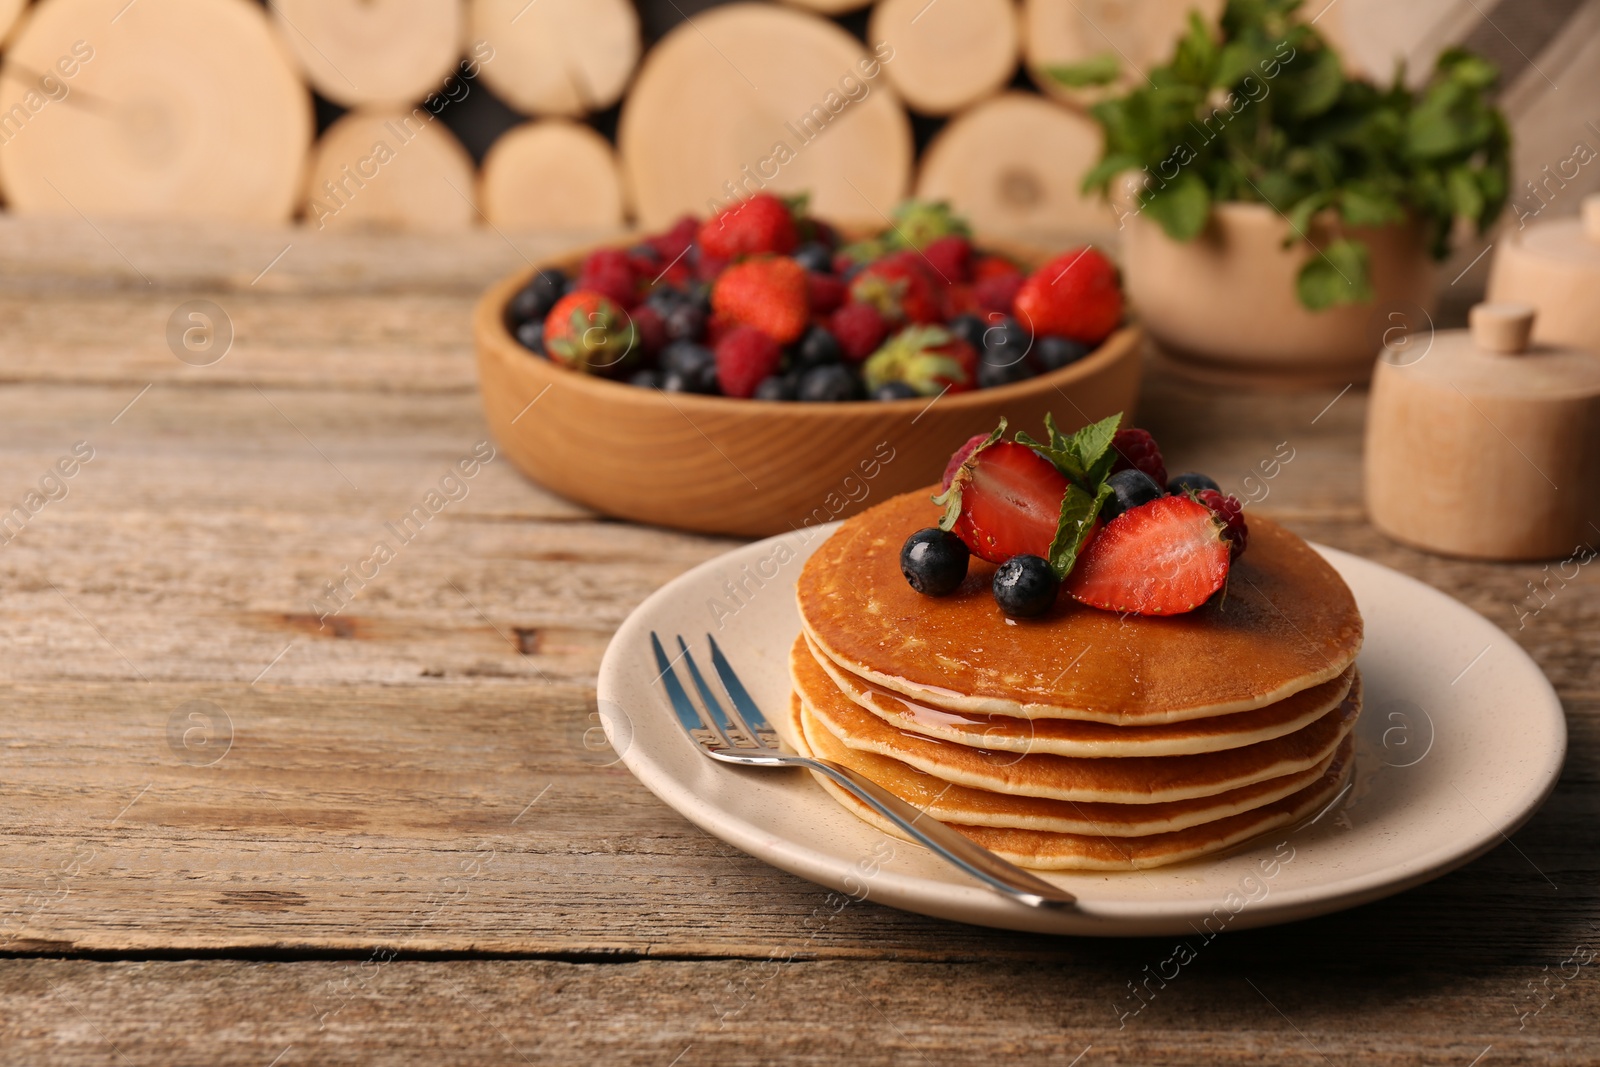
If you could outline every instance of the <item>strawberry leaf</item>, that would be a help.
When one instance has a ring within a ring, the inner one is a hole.
[[[1007,421],[1003,416],[997,427],[978,445],[968,455],[953,477],[948,489],[932,498],[933,502],[945,507],[937,527],[947,532],[954,528],[960,517],[962,509],[962,492],[965,485],[972,477],[972,469],[979,454],[1002,437],[1007,427]]]

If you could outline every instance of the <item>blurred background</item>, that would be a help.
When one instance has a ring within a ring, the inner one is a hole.
[[[795,0],[788,4],[661,0],[104,0],[0,0],[0,196],[12,214],[443,232],[659,227],[757,190],[811,193],[814,211],[845,222],[873,226],[905,194],[947,199],[981,231],[1051,243],[1114,232],[1110,209],[1079,192],[1079,179],[1100,153],[1099,131],[1083,110],[1096,90],[1066,90],[1039,71],[1115,51],[1129,76],[1166,58],[1192,7],[1214,19],[1218,0]],[[1571,162],[1600,150],[1600,0],[1312,0],[1301,12],[1340,47],[1349,70],[1386,81],[1398,60],[1420,81],[1441,49],[1461,43],[1493,60],[1503,72],[1497,97],[1514,127],[1513,193],[1502,227],[1533,211],[1575,215],[1582,194],[1600,189],[1600,168]],[[1440,274],[1453,278],[1485,245],[1468,241]],[[1462,287],[1481,292],[1484,266]]]

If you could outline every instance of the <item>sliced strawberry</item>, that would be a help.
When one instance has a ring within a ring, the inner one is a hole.
[[[1055,536],[1062,504],[1069,482],[1053,464],[1028,447],[1012,442],[998,442],[977,453],[962,491],[961,512],[953,530],[976,556],[998,564],[1016,555],[1029,554],[1048,558],[1050,545]]]
[[[1102,610],[1150,615],[1173,615],[1195,610],[1223,586],[1230,570],[1231,549],[1209,507],[1187,497],[1169,495],[1130,509],[1111,521],[1087,545],[1067,579],[1066,589],[1077,601]]]
[[[959,448],[952,454],[945,470],[942,481],[942,490],[949,489],[955,474],[973,451],[987,440],[990,435],[984,434],[976,434],[971,437]]]

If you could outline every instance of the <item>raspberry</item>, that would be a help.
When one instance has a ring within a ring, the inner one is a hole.
[[[847,360],[858,363],[868,358],[882,343],[889,331],[888,323],[876,308],[868,304],[850,303],[835,311],[829,318],[828,328],[838,341]]]
[[[1225,496],[1217,490],[1206,488],[1195,493],[1195,498],[1211,510],[1222,527],[1223,535],[1231,544],[1231,558],[1238,558],[1247,548],[1248,528],[1243,512],[1242,503],[1233,495]]]
[[[840,279],[830,274],[814,272],[808,272],[807,283],[809,308],[813,315],[826,316],[838,309],[844,302],[848,294],[847,286]]]
[[[642,305],[635,308],[630,314],[638,334],[641,351],[646,356],[652,356],[664,346],[666,339],[664,323],[658,311],[647,305]]]
[[[1015,299],[1024,282],[1023,276],[1019,273],[992,275],[977,281],[973,287],[973,297],[978,308],[984,311],[1010,316],[1012,312]]]
[[[973,248],[967,238],[957,235],[949,235],[935,239],[922,249],[922,253],[936,274],[946,283],[963,283],[969,281]]]
[[[723,394],[731,397],[748,398],[753,396],[759,384],[778,370],[783,355],[778,343],[762,331],[750,326],[737,326],[726,333],[716,345],[715,354],[718,383]]]
[[[1168,479],[1162,456],[1152,436],[1146,430],[1135,428],[1127,428],[1116,431],[1111,448],[1119,455],[1112,468],[1113,473],[1123,470],[1136,469],[1146,474],[1159,486],[1166,486]]]
[[[982,281],[989,278],[1008,275],[1022,275],[1020,269],[1008,259],[995,255],[978,255],[972,260],[971,273],[972,281]]]
[[[695,240],[701,223],[693,215],[684,215],[669,230],[646,239],[647,243],[653,246],[665,265],[678,259]]]
[[[600,293],[624,307],[631,307],[635,300],[636,275],[626,250],[612,248],[594,251],[584,258],[576,288]]]

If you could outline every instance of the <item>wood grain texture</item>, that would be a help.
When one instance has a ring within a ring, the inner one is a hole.
[[[1558,686],[1571,724],[1569,764],[1551,800],[1512,842],[1441,880],[1353,912],[1216,939],[1134,1017],[1128,988],[1172,953],[1166,940],[1056,940],[944,923],[864,903],[834,911],[823,891],[710,839],[656,800],[598,745],[592,680],[610,630],[653,588],[733,542],[608,522],[532,486],[498,456],[322,630],[307,600],[487,434],[473,384],[469,317],[476,290],[521,258],[492,234],[445,239],[242,232],[182,238],[162,229],[107,228],[121,255],[84,226],[0,219],[0,299],[11,327],[0,336],[0,505],[19,501],[78,440],[96,453],[0,552],[0,776],[0,1044],[8,1061],[77,1063],[616,1062],[974,1062],[1005,1054],[1027,1062],[1472,1064],[1596,1062],[1596,968],[1557,980],[1579,945],[1599,948],[1600,570],[1561,583],[1536,564],[1481,564],[1426,555],[1386,540],[1361,517],[1358,453],[1366,398],[1360,389],[1261,395],[1148,378],[1139,419],[1163,442],[1172,471],[1200,469],[1304,535],[1372,558],[1449,591],[1509,631]],[[205,296],[248,325],[222,362],[191,368],[167,352],[163,324],[177,302]],[[253,288],[250,279],[288,243],[294,248]]]

